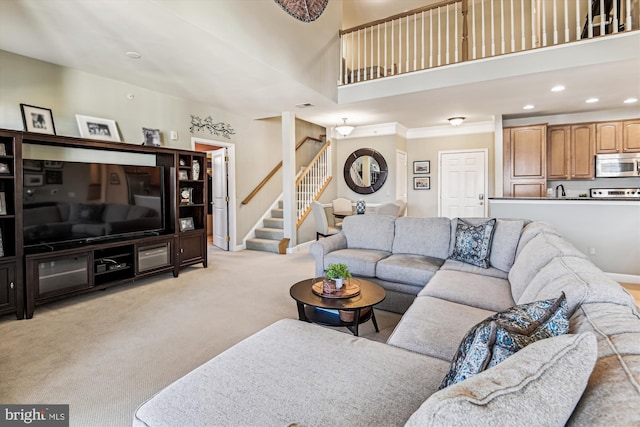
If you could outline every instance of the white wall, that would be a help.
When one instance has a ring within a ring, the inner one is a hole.
[[[3,51],[0,51],[0,128],[23,130],[20,108],[21,103],[52,109],[57,135],[78,137],[79,133],[75,118],[76,114],[112,119],[116,121],[124,144],[140,145],[143,140],[142,127],[161,129],[163,146],[190,150],[192,136],[231,142],[236,145],[236,199],[238,204],[281,159],[281,133],[279,119],[256,120],[232,114],[215,107],[153,91],[133,85]],[[206,130],[189,133],[192,114],[204,118],[210,116],[216,121],[227,123],[236,131],[229,140],[212,135]],[[237,208],[238,215],[236,235],[238,241],[242,238],[268,205],[256,202],[250,205]],[[170,131],[177,131],[179,140],[171,141],[168,137]],[[281,183],[276,181],[278,189],[273,191],[281,192]],[[128,98],[127,94],[133,94],[133,99]]]
[[[438,158],[438,152],[445,151],[471,149],[488,149],[488,167],[489,197],[493,197],[494,191],[495,171],[494,164],[495,160],[494,133],[482,133],[478,134],[441,136],[411,139],[407,140],[408,152],[408,166],[409,170],[408,179],[409,186],[408,197],[408,216],[429,217],[438,216],[438,175],[439,171]],[[413,190],[413,180],[414,176],[431,176],[431,190]],[[413,162],[429,160],[431,171],[429,175],[413,175]]]

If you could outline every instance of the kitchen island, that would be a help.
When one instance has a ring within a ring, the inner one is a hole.
[[[640,199],[599,199],[575,197],[550,198],[489,198],[489,213],[490,217],[521,218],[547,222],[559,230],[561,234],[582,252],[588,255],[593,263],[619,281],[629,283],[640,283]]]

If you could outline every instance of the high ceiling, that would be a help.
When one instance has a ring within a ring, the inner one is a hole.
[[[534,54],[514,55],[417,73],[413,76],[336,88],[338,56],[337,44],[338,30],[434,2],[425,0],[331,0],[321,17],[312,23],[303,23],[292,18],[271,0],[0,0],[0,49],[133,84],[153,90],[192,100],[253,118],[278,116],[284,111],[292,111],[305,120],[326,126],[336,125],[342,116],[357,125],[399,122],[410,129],[445,124],[447,117],[461,115],[468,117],[468,121],[488,121],[496,115],[521,116],[523,104],[532,103],[540,107],[529,114],[546,115],[622,108],[621,99],[640,96],[640,38],[636,32],[622,44],[583,42],[584,47],[570,55],[560,49],[543,49]],[[567,85],[565,93],[551,97],[549,90],[555,84]],[[601,99],[597,105],[585,104],[584,100],[592,95]],[[141,59],[131,59],[125,54],[130,51],[141,53]],[[315,107],[300,110],[294,106],[309,102]]]

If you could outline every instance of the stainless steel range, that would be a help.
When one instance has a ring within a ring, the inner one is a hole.
[[[590,188],[590,197],[593,198],[640,198],[640,188]]]

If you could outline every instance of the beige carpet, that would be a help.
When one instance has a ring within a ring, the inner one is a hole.
[[[313,275],[314,263],[307,251],[286,256],[252,251],[228,252],[209,249],[209,268],[194,266],[181,271],[177,280],[170,274],[38,307],[33,319],[18,321],[11,315],[0,317],[0,402],[28,404],[70,404],[70,426],[128,426],[138,405],[165,386],[249,335],[282,318],[297,318],[296,305],[287,292],[292,284]],[[381,332],[376,334],[370,321],[360,326],[361,335],[384,342],[400,318],[398,314],[376,311]]]

